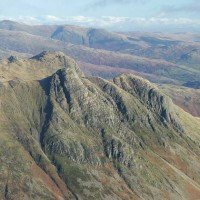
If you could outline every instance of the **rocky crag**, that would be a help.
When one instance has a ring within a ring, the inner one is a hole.
[[[187,113],[172,103],[171,99],[163,94],[156,86],[141,78],[130,74],[123,74],[109,81],[96,77],[86,77],[80,70],[76,62],[62,53],[56,52],[44,52],[34,57],[26,60],[15,58],[1,61],[0,66],[1,79],[0,92],[0,175],[0,199],[197,199],[200,195],[200,120]]]

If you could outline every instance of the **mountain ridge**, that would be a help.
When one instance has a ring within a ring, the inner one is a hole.
[[[24,155],[23,166],[28,166],[22,170],[20,162],[15,164],[16,172],[3,180],[3,173],[5,174],[8,164],[4,160],[0,175],[3,193],[7,198],[34,199],[85,199],[92,198],[101,199],[105,198],[126,199],[140,199],[197,198],[200,193],[198,186],[200,179],[198,171],[199,159],[199,146],[200,142],[199,129],[200,120],[191,116],[178,107],[154,85],[147,81],[131,74],[122,74],[111,81],[96,77],[88,77],[83,75],[75,61],[59,52],[44,52],[26,61],[20,66],[26,70],[29,66],[33,73],[25,76],[14,74],[15,79],[11,78],[1,83],[0,92],[1,111],[0,109],[1,139],[19,147],[21,152],[15,156],[17,161],[20,155]],[[36,164],[57,186],[51,188],[42,177],[35,177],[28,163]],[[0,153],[7,151],[6,157],[8,161],[12,160],[12,152],[8,145],[3,144],[0,148]],[[10,69],[9,65],[4,65],[4,69]],[[15,184],[16,177],[20,184]],[[38,67],[43,73],[38,72]],[[32,182],[22,180],[33,180]]]
[[[104,78],[106,69],[101,73],[99,72],[98,67],[103,65],[111,67],[115,72],[116,75],[121,73],[119,67],[126,71],[131,70],[150,74],[145,77],[152,81],[155,79],[155,82],[165,83],[166,79],[169,83],[181,85],[186,83],[192,79],[198,81],[199,71],[198,61],[199,49],[198,35],[193,34],[171,34],[125,33],[114,33],[101,29],[86,28],[67,25],[46,25],[32,26],[10,21],[0,22],[1,52],[2,57],[8,57],[14,53],[18,56],[31,57],[39,52],[51,50],[57,51],[59,50],[64,52],[82,63],[92,64],[98,68],[87,67],[87,65],[83,64],[83,68],[87,68],[88,73],[96,74]],[[149,71],[149,69],[156,67],[155,71]],[[185,56],[191,54],[192,58]],[[195,48],[195,55],[193,55],[194,50]],[[159,75],[159,78],[154,78]],[[11,26],[15,28],[9,28]]]

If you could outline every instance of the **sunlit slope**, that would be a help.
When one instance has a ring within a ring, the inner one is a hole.
[[[109,81],[100,78],[86,77],[75,62],[61,53],[43,53],[27,61],[21,61],[21,68],[14,62],[20,62],[14,60],[11,69],[7,63],[4,67],[5,74],[0,89],[0,135],[2,143],[0,150],[1,155],[0,174],[0,182],[2,190],[2,198],[8,198],[31,199],[104,199],[108,198],[121,199],[197,199],[200,194],[199,156],[200,152],[200,121],[173,104],[171,99],[163,94],[157,87],[144,79],[130,74],[123,74]]]

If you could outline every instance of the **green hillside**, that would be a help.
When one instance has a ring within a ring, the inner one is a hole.
[[[110,81],[99,78],[85,76],[74,61],[62,53],[49,53],[45,52],[30,59],[18,59],[4,60],[1,64],[0,73],[5,77],[1,77],[0,94],[0,136],[1,140],[0,151],[0,180],[1,188],[0,199],[144,199],[197,199],[200,195],[200,175],[199,171],[200,141],[200,119],[192,116],[173,104],[171,99],[165,95],[153,84],[146,80],[131,74],[123,74]]]

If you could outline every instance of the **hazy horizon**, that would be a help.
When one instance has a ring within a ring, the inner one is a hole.
[[[178,1],[169,0],[168,2],[156,0],[85,0],[84,2],[80,0],[75,1],[69,0],[57,0],[56,2],[52,0],[43,1],[35,0],[20,0],[18,1],[10,0],[5,1],[0,1],[0,20],[10,20],[20,22],[31,25],[46,24],[44,25],[56,24],[60,25],[64,24],[84,26],[89,27],[104,28],[109,30],[120,31],[159,32],[200,32],[200,2],[197,0],[176,0]]]

